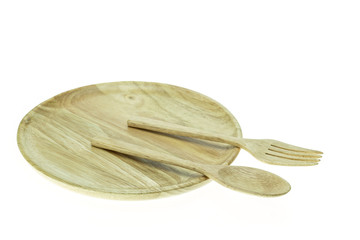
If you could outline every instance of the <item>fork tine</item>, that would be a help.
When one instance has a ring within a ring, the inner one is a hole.
[[[264,159],[262,160],[270,164],[276,165],[289,166],[311,166],[318,165],[319,160],[315,161],[314,160],[310,161],[303,161],[287,159],[269,155],[266,154]]]
[[[321,161],[317,158],[311,158],[300,156],[293,156],[285,154],[284,154],[277,152],[272,152],[268,151],[264,153],[266,155],[279,158],[282,159],[292,160],[297,161],[304,161],[317,162]]]
[[[293,145],[288,144],[283,142],[277,141],[273,141],[271,144],[272,147],[274,147],[285,150],[297,152],[308,153],[319,154],[323,154],[323,152],[315,150],[303,148]]]
[[[279,153],[284,154],[289,156],[298,157],[315,158],[320,158],[323,156],[321,155],[316,153],[310,152],[305,152],[291,151],[280,148],[275,147],[271,146],[268,149],[268,151],[270,151],[274,153],[274,154]]]

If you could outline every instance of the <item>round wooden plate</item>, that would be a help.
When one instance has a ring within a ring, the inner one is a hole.
[[[154,198],[171,194],[181,193],[199,186],[206,182],[207,178],[199,173],[188,170],[143,159],[136,158],[97,148],[91,146],[90,139],[96,136],[105,136],[124,139],[128,142],[173,154],[178,157],[201,162],[215,164],[230,164],[238,154],[240,149],[229,145],[151,132],[138,129],[128,128],[126,122],[129,116],[136,116],[149,117],[170,122],[235,136],[242,136],[240,126],[230,112],[217,102],[199,93],[179,87],[165,84],[145,82],[114,82],[82,87],[62,93],[38,105],[25,116],[21,122],[18,131],[18,145],[23,155],[29,163],[42,173],[60,183],[79,191],[97,196],[120,199],[139,199]]]

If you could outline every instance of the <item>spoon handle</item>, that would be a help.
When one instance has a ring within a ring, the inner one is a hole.
[[[96,137],[91,140],[91,145],[96,147],[114,151],[128,155],[137,157],[144,158],[163,163],[177,166],[192,170],[206,175],[207,171],[206,170],[208,165],[199,163],[196,163],[192,161],[176,157],[167,153],[152,150],[145,147],[132,144],[119,139],[108,138],[104,137]]]
[[[229,136],[221,134],[213,133],[199,129],[184,126],[153,119],[141,117],[131,117],[127,122],[128,126],[136,128],[144,129],[159,132],[189,137],[218,142],[225,143],[232,145],[237,147],[246,148],[246,141],[242,138]]]

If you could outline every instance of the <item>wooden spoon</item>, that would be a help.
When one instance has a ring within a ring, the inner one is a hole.
[[[215,165],[198,163],[173,156],[164,152],[160,152],[136,145],[128,143],[119,139],[96,137],[91,140],[92,146],[114,151],[121,153],[151,160],[163,163],[177,166],[192,170],[201,173],[206,176],[228,188],[235,190],[257,195],[266,196],[279,196],[285,194],[290,191],[291,187],[287,181],[280,177],[272,173],[262,170],[254,168],[241,166]]]

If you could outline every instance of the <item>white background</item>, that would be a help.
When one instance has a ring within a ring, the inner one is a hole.
[[[195,237],[203,239],[324,239],[328,237],[347,239],[359,239],[359,185],[360,181],[359,124],[360,36],[360,4],[358,0],[247,1],[135,1],[36,1],[0,0],[0,15],[1,146],[0,182],[1,186],[0,239],[191,239]],[[262,198],[228,190],[213,182],[201,188],[184,194],[161,199],[142,201],[118,201],[94,198],[65,189],[49,181],[37,173],[25,160],[17,148],[16,139],[17,128],[21,118],[37,104],[61,92],[85,85],[105,82],[130,80],[169,83],[197,91],[213,98],[228,108],[239,121],[246,138],[272,138],[302,146],[321,150],[325,153],[320,164],[314,167],[287,167],[267,165],[256,160],[242,150],[234,164],[261,168],[276,173],[289,181],[293,187],[289,194],[275,198]]]

